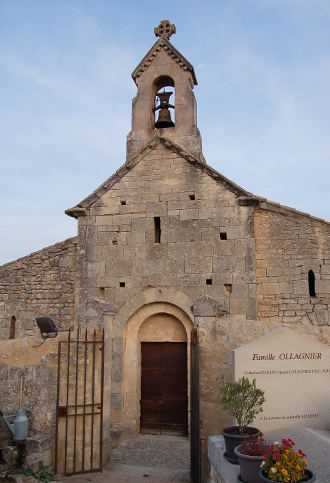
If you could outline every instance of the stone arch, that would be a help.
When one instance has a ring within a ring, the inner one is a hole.
[[[116,327],[124,329],[125,325],[128,324],[130,317],[142,307],[149,304],[157,302],[161,302],[176,306],[184,312],[193,322],[194,318],[194,315],[192,311],[192,301],[189,296],[182,292],[173,289],[163,288],[151,288],[138,293],[130,298],[120,309],[114,318],[114,324]]]
[[[162,103],[161,100],[157,106],[156,99],[161,99],[157,96],[162,96],[161,90],[163,89],[167,93],[172,93],[167,95],[170,97],[169,102],[170,108],[168,109],[170,113],[172,123],[174,128],[175,124],[175,83],[173,78],[167,75],[161,75],[156,78],[153,82],[153,101],[151,111],[151,127],[157,128],[156,122],[158,117],[160,114],[159,110]]]
[[[113,421],[112,427],[120,428],[120,434],[113,435],[115,439],[124,437],[135,436],[140,431],[140,415],[141,349],[140,344],[141,340],[148,341],[187,341],[188,397],[188,410],[189,412],[190,376],[190,335],[193,324],[193,317],[190,309],[191,303],[188,297],[173,290],[161,289],[151,289],[139,294],[121,309],[114,319],[114,329],[122,333],[121,346],[121,360],[122,364],[120,372],[121,373],[120,396],[121,404],[116,413],[112,410]],[[118,400],[119,381],[114,381],[112,385],[112,400]],[[119,358],[113,353],[113,361]]]

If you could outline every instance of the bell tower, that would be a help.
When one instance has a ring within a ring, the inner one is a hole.
[[[201,136],[197,127],[197,107],[193,89],[197,82],[193,67],[185,58],[171,43],[169,39],[176,31],[175,26],[167,20],[162,20],[154,30],[155,35],[159,38],[132,73],[132,77],[138,89],[136,97],[132,100],[132,128],[127,137],[127,161],[132,160],[143,148],[149,142],[156,136],[165,137],[177,144],[185,150],[203,161]]]

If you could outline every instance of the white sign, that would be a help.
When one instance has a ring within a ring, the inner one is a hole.
[[[287,328],[283,328],[262,337],[233,351],[233,363],[234,379],[236,380],[244,376],[251,380],[256,379],[257,386],[265,391],[265,402],[263,406],[263,412],[258,415],[253,425],[264,431],[268,431],[291,427],[307,427],[330,430],[330,347],[317,341],[311,335],[304,335]]]

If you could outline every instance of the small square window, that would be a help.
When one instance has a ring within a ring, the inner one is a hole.
[[[206,285],[212,285],[213,281],[212,283],[212,278],[207,278],[206,281]]]
[[[223,240],[227,240],[227,233],[225,232],[220,232],[220,239]]]
[[[228,294],[226,295],[230,295],[232,291],[232,284],[224,284],[225,292]]]
[[[126,200],[121,200],[121,205],[126,205]]]
[[[120,283],[119,281],[119,286],[123,288],[123,286],[124,288],[126,284],[124,283],[126,282],[121,281]]]
[[[190,200],[193,200],[191,201],[195,200],[195,194],[190,194],[189,196]]]

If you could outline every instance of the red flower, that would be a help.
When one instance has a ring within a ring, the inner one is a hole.
[[[280,458],[280,454],[278,453],[274,453],[273,457],[274,457],[275,460],[278,460]]]

